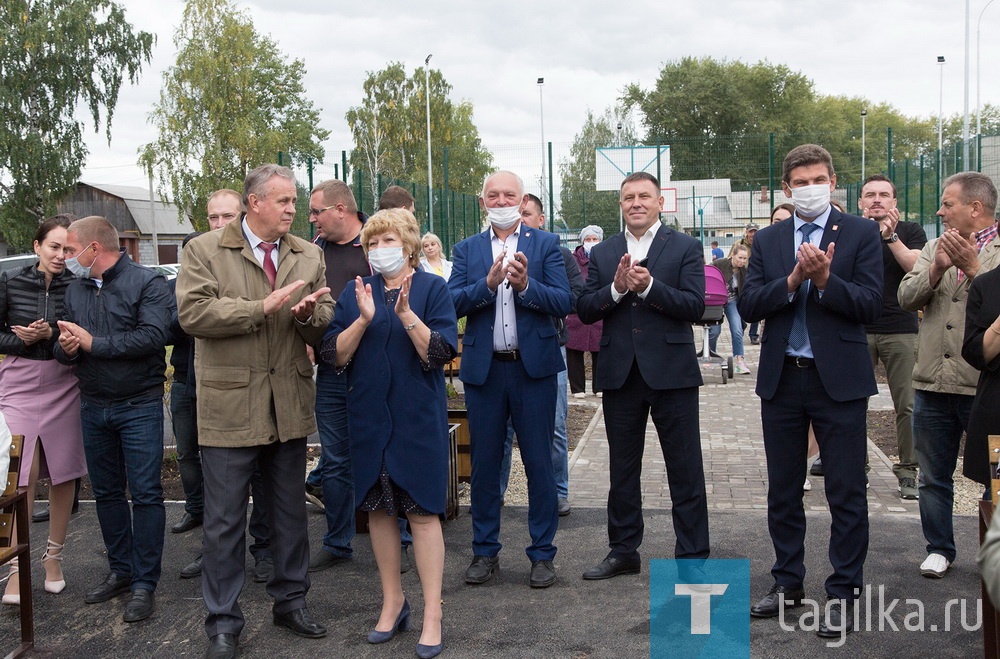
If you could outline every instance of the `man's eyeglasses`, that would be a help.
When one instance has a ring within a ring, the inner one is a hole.
[[[309,208],[308,213],[310,217],[316,217],[325,211],[329,209],[333,208],[338,204],[334,204],[320,209]]]

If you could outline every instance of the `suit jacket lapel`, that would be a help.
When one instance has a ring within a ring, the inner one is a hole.
[[[831,212],[829,216],[821,239],[818,246],[822,251],[826,252],[828,245],[832,242],[836,243],[841,230],[842,214],[835,208],[831,208]]]
[[[667,227],[661,223],[654,237],[647,253],[647,269],[651,270],[655,264],[657,259],[665,247],[670,238],[672,231]]]
[[[793,218],[790,218],[779,223],[779,241],[778,241],[781,259],[785,267],[785,272],[790,274],[794,268],[796,263],[795,240],[795,230]]]
[[[479,243],[480,254],[485,271],[488,273],[493,263],[494,258],[492,254],[492,247],[491,243],[492,237],[492,233],[491,228],[488,228],[480,234],[482,236],[482,240],[478,241]]]

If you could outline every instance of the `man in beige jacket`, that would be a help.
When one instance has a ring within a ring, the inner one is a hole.
[[[905,275],[898,291],[899,306],[908,311],[923,309],[923,319],[919,329],[917,359],[914,371],[913,441],[919,467],[919,507],[928,555],[920,566],[921,574],[933,578],[943,577],[956,555],[952,516],[954,494],[953,479],[961,438],[967,426],[978,379],[978,372],[963,359],[961,353],[964,336],[966,302],[971,281],[978,275],[1000,265],[1000,247],[995,220],[998,191],[988,176],[974,172],[962,172],[945,180],[941,206],[937,213],[946,229],[942,236],[925,244],[911,272]]]
[[[196,339],[196,369],[199,433],[204,476],[203,594],[208,614],[205,625],[210,644],[207,656],[218,658],[233,657],[244,620],[237,601],[244,582],[245,531],[249,481],[257,463],[263,474],[265,514],[276,542],[271,545],[275,569],[266,589],[273,599],[273,622],[303,637],[325,637],[326,629],[311,619],[306,608],[308,545],[305,500],[301,482],[306,460],[306,436],[315,431],[313,369],[305,347],[319,341],[332,317],[334,305],[325,282],[325,268],[320,250],[313,245],[288,233],[295,216],[296,186],[291,170],[268,164],[251,171],[244,184],[245,218],[192,240],[182,253],[182,267],[176,283],[180,326]]]

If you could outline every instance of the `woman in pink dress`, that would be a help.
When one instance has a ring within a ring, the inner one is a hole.
[[[62,318],[64,293],[73,276],[65,269],[66,230],[72,217],[64,215],[45,220],[35,233],[34,250],[39,259],[37,264],[0,274],[0,354],[6,355],[0,365],[0,408],[12,433],[24,435],[23,464],[31,466],[20,471],[19,488],[27,491],[29,518],[38,480],[45,477],[51,481],[49,534],[42,562],[45,571],[44,588],[46,592],[59,593],[65,588],[62,566],[63,550],[75,489],[75,479],[87,473],[80,423],[80,397],[74,368],[59,364],[53,357],[52,348],[58,337],[56,321]],[[17,579],[9,578],[2,600],[3,604],[20,605]],[[10,575],[17,573],[14,565]]]

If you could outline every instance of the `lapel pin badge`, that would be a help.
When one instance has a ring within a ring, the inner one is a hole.
[[[833,232],[834,231],[836,231],[839,229],[839,225],[834,224],[832,227]]]

